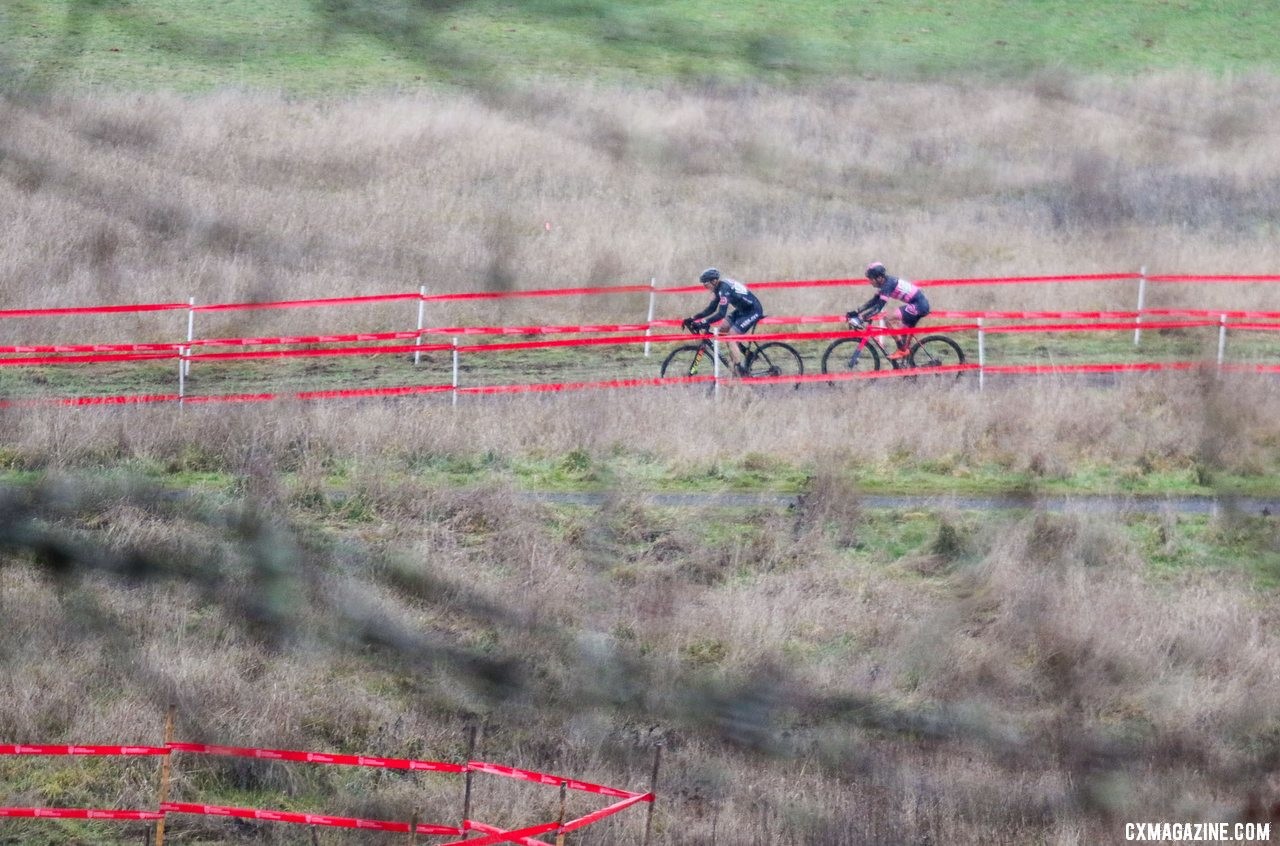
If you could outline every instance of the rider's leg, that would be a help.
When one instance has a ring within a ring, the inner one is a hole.
[[[912,302],[907,303],[899,309],[898,316],[904,327],[911,329],[916,328],[920,321],[930,314],[931,306],[923,293],[919,293]],[[909,349],[913,344],[913,336],[908,335],[903,338],[903,343]]]
[[[903,313],[904,309],[900,308],[895,315],[888,318],[886,322],[891,331],[891,335],[897,347],[896,351],[890,353],[889,358],[893,360],[898,360],[906,357],[910,352],[908,335],[892,333],[892,329],[909,325],[907,317]]]
[[[729,331],[738,335],[745,335],[751,333],[762,315],[759,311],[745,313],[738,311],[730,315],[726,322]],[[746,375],[742,369],[742,362],[747,353],[747,344],[739,342],[730,344],[730,353],[735,372],[739,375]]]
[[[732,366],[733,371],[733,375],[740,375],[740,369],[743,357],[741,350],[741,344],[735,341],[724,344]],[[721,325],[721,334],[737,334],[737,330],[729,320],[725,320]]]

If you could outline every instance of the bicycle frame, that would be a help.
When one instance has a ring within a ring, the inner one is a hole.
[[[743,356],[743,365],[749,367],[756,356],[759,344],[755,341],[751,340],[746,342],[736,341],[728,341],[724,343],[737,343]],[[699,349],[695,357],[695,362],[699,360],[704,353],[709,355],[713,354],[717,336],[710,333],[694,333],[701,337]],[[752,327],[753,332],[756,327]]]
[[[848,359],[854,363],[868,345],[873,346],[881,359],[888,362],[893,369],[911,366],[909,358],[901,359],[892,359],[884,345],[880,342],[879,338],[886,335],[892,337],[893,333],[883,326],[879,327],[881,331],[873,335],[869,325],[866,333],[862,336],[856,349]],[[910,342],[914,346],[914,339]]]
[[[803,360],[798,351],[786,344],[776,341],[761,343],[749,336],[752,330],[744,335],[725,339],[727,343],[737,344],[742,354],[740,368],[735,375],[765,378],[803,374]],[[662,364],[662,375],[666,375],[673,362],[679,360],[678,374],[688,376],[696,375],[704,355],[713,355],[718,369],[722,365],[727,367],[735,355],[731,347],[727,351],[719,347],[720,336],[693,332],[700,337],[698,343],[679,347],[672,352]]]
[[[887,347],[882,340],[886,335],[897,340],[899,333],[882,326],[878,330],[863,326],[860,334],[835,340],[825,350],[822,357],[822,372],[844,371],[879,370],[885,361],[891,370],[914,370],[945,365],[949,363],[964,364],[965,358],[963,351],[953,339],[937,334],[912,335],[907,348],[908,355],[893,357],[887,353]]]

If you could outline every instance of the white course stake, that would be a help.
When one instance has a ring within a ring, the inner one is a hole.
[[[649,301],[645,333],[646,339],[644,346],[644,357],[650,357],[650,342],[648,339],[651,334],[655,308],[656,282],[656,278],[651,278],[650,287]]]
[[[1134,344],[1136,347],[1139,343],[1141,334],[1141,326],[1142,313],[1145,303],[1145,295],[1147,279],[1146,267],[1144,265],[1140,270],[1138,296],[1135,321]]]
[[[1220,371],[1224,363],[1225,357],[1225,349],[1227,325],[1227,317],[1224,313],[1220,315],[1217,361],[1217,365]]]
[[[979,385],[980,391],[984,390],[985,384],[985,335],[983,325],[983,318],[977,318],[978,334],[978,347]]]
[[[195,314],[194,309],[195,298],[190,296],[189,301],[187,328],[187,342],[188,346],[183,351],[184,356],[189,354],[194,335],[194,318]],[[184,359],[182,364],[184,375],[189,375],[190,363],[190,359]]]
[[[712,329],[713,339],[713,367],[714,389],[714,396],[718,399],[720,387],[720,357],[719,332],[718,327]]]
[[[417,322],[417,335],[415,345],[420,347],[422,343],[422,331],[424,327],[425,300],[426,292],[426,285],[420,286],[420,296],[418,305]],[[421,350],[415,350],[414,359],[415,366],[420,364]]]
[[[452,342],[453,343],[452,360],[452,404],[456,407],[458,399],[459,375],[459,362],[458,339],[455,335]]]

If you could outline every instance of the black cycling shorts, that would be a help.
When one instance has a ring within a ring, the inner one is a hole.
[[[930,313],[931,307],[924,295],[920,292],[912,301],[905,304],[898,310],[898,315],[904,326],[911,328],[915,327],[919,321]]]
[[[735,334],[745,334],[749,333],[764,315],[762,310],[757,309],[746,311],[736,311],[730,314],[728,320]]]

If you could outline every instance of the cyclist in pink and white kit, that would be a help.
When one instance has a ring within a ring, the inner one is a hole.
[[[907,280],[888,275],[885,266],[880,262],[874,262],[868,265],[865,274],[870,283],[877,288],[876,294],[861,307],[846,314],[851,326],[858,328],[854,320],[864,323],[879,314],[891,299],[904,303],[897,311],[896,317],[886,321],[891,325],[898,324],[908,328],[914,328],[920,320],[929,314],[931,308],[922,290],[916,285]],[[898,350],[890,354],[889,358],[896,361],[908,356],[910,352],[910,336],[893,335]]]

